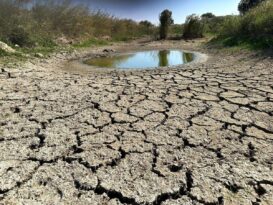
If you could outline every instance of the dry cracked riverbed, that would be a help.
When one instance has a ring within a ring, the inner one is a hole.
[[[273,204],[273,62],[271,58],[250,54],[237,56],[206,51],[210,57],[207,62],[194,65],[189,64],[180,69],[165,69],[150,71],[119,72],[111,71],[104,73],[85,72],[85,73],[70,72],[52,67],[52,63],[45,61],[36,67],[28,63],[24,68],[14,69],[3,67],[0,73],[0,204],[106,204],[115,205],[128,204],[137,205],[142,204],[161,205],[223,205],[260,205]]]

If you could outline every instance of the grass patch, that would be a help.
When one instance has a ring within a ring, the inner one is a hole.
[[[1,50],[0,52],[0,65],[3,65],[11,63],[24,62],[28,60],[30,58],[25,54],[20,52],[12,53],[6,53],[3,55],[1,55]]]
[[[273,49],[273,38],[267,37],[269,38],[263,37],[257,38],[243,37],[238,37],[236,36],[232,37],[221,38],[221,37],[214,38],[207,44],[210,46],[217,47],[219,48],[224,47],[228,48],[235,47],[243,49],[254,50],[260,50]]]
[[[10,54],[4,51],[4,50],[0,49],[0,57],[8,56]]]
[[[56,46],[54,47],[42,47],[26,48],[22,48],[18,49],[18,51],[25,54],[34,55],[37,53],[39,53],[45,56],[50,54],[51,53],[56,52],[61,49],[59,48],[61,47]]]
[[[79,48],[85,48],[95,46],[104,46],[109,44],[109,41],[102,40],[93,38],[88,40],[72,45],[74,46],[72,47]]]

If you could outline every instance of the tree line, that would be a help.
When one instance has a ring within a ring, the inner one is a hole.
[[[273,0],[241,0],[238,6],[241,15],[217,16],[209,12],[200,16],[193,14],[187,17],[185,23],[181,24],[174,24],[171,10],[164,10],[159,16],[160,25],[158,27],[147,21],[136,22],[130,19],[120,19],[101,11],[92,11],[84,5],[78,4],[74,4],[68,0],[0,0],[0,40],[12,45],[29,48],[38,47],[52,47],[57,46],[59,37],[64,41],[84,45],[80,43],[89,40],[90,44],[102,40],[127,40],[147,36],[154,38],[166,39],[174,35],[184,39],[199,38],[209,34],[216,36],[216,40],[221,42],[226,45],[236,45],[246,41],[255,43],[259,47],[272,47],[273,23]]]
[[[221,41],[225,45],[231,46],[246,43],[254,44],[254,47],[269,48],[273,48],[273,0],[241,0],[238,6],[238,9],[241,15],[216,16],[209,12],[200,16],[193,14],[187,17],[185,23],[180,26],[175,24],[175,28],[179,27],[181,31],[175,32],[182,38],[188,39],[189,38],[200,38],[207,34],[211,34],[216,36],[216,40]],[[160,39],[166,39],[168,35],[172,35],[172,29],[173,25],[172,12],[168,10],[164,10],[160,15],[159,19],[160,21],[160,26],[159,33]]]

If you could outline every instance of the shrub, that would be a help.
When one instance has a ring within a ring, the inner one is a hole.
[[[145,21],[141,21],[139,22],[140,30],[141,34],[147,35],[148,34],[152,34],[154,31],[155,26],[150,22],[146,20]]]
[[[200,17],[194,14],[189,16],[188,16],[184,25],[183,33],[183,37],[186,38],[196,38],[203,37],[204,26],[202,22],[201,21]]]
[[[7,42],[25,47],[36,45],[40,47],[54,47],[58,38],[63,37],[71,42],[80,42],[105,36],[109,36],[109,39],[130,39],[144,35],[150,34],[153,29],[147,22],[144,24],[140,24],[134,21],[126,19],[119,19],[100,11],[96,11],[90,12],[89,8],[80,4],[67,0],[60,0],[56,1],[52,0],[0,0],[0,39]]]
[[[224,21],[220,30],[220,36],[226,37],[238,35],[240,34],[241,26],[241,20],[239,16],[227,16]]]
[[[223,25],[220,33],[219,38],[224,39],[226,38],[227,45],[239,45],[245,43],[251,44],[258,48],[262,47],[267,48],[272,48],[273,46],[272,41],[273,43],[273,1],[265,1],[257,6],[256,8],[250,10],[242,16],[231,16],[226,19]]]
[[[183,30],[183,26],[180,24],[174,24],[170,26],[170,30],[169,32],[171,36],[172,34],[172,37],[180,39],[178,38],[181,37],[181,31]]]
[[[226,17],[224,16],[215,16],[214,14],[210,13],[206,13],[202,15],[201,16],[201,22],[203,23],[204,33],[211,34],[219,34],[221,28],[224,21]]]
[[[273,0],[271,0],[262,3],[254,9],[251,10],[243,16],[231,16],[227,18],[226,19],[224,23],[220,34],[223,36],[229,36],[240,35],[238,36],[246,35],[250,37],[255,37],[268,35],[273,35]]]
[[[23,28],[21,27],[16,27],[12,29],[8,36],[8,41],[13,44],[16,44],[22,47],[23,46],[27,46],[31,45],[32,42],[31,41],[29,33]]]
[[[0,50],[0,57],[7,56],[8,54],[8,53],[1,49]]]

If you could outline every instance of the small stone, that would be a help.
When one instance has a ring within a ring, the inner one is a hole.
[[[16,51],[5,43],[0,41],[0,50],[2,50],[8,53],[15,53]]]
[[[106,53],[111,53],[115,51],[112,49],[104,49],[103,52]]]
[[[34,56],[39,58],[43,58],[45,56],[43,54],[39,53],[35,53],[35,55]]]

